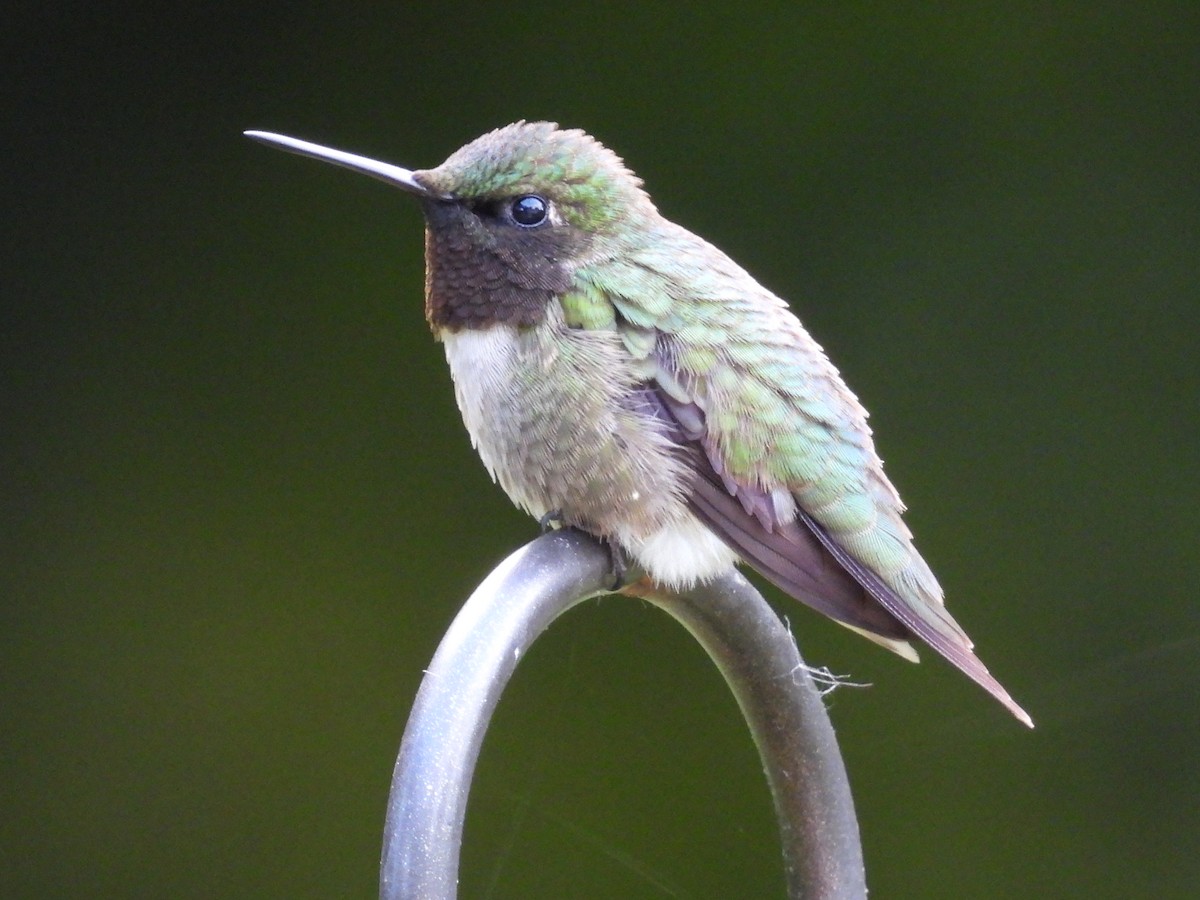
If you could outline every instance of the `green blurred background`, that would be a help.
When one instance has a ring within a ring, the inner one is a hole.
[[[497,561],[536,532],[488,480],[461,427],[441,353],[421,318],[421,221],[412,201],[370,180],[260,147],[239,136],[246,127],[282,131],[403,164],[428,167],[480,132],[519,118],[548,118],[593,131],[642,175],[663,212],[720,245],[791,302],[863,398],[923,549],[987,662],[1039,723],[1030,733],[944,664],[909,666],[771,592],[811,662],[874,685],[830,698],[857,801],[873,897],[1186,897],[1200,884],[1200,669],[1197,295],[1200,284],[1200,5],[1077,3],[679,5],[465,4],[220,7],[187,4],[8,11],[4,28],[4,235],[0,245],[0,897],[365,897],[374,894],[384,804],[395,752],[422,671],[461,601]],[[781,897],[783,881],[767,791],[737,710],[699,648],[662,613],[613,598],[575,610],[538,642],[503,699],[472,794],[462,881],[463,897]]]

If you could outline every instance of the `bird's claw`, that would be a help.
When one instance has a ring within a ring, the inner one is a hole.
[[[631,574],[629,560],[625,552],[614,539],[601,539],[602,543],[608,551],[610,560],[611,570],[614,579],[610,591],[616,592],[626,585],[627,577]]]
[[[538,521],[540,532],[543,534],[559,530],[565,526],[562,510],[552,510],[545,513]]]
[[[614,539],[604,538],[598,538],[609,554],[610,568],[614,580],[609,590],[614,592],[619,590],[626,585],[632,572],[629,560],[625,552]],[[550,510],[540,517],[538,521],[540,532],[546,534],[566,527],[566,523],[561,510]]]

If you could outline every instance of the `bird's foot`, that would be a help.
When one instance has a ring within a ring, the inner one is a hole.
[[[615,592],[626,586],[629,582],[641,576],[640,570],[635,570],[631,567],[629,557],[615,539],[610,538],[596,537],[609,553],[610,569],[613,575],[613,582],[609,590]],[[540,532],[544,535],[567,527],[562,510],[551,510],[542,515],[538,521]]]
[[[628,555],[615,539],[607,538],[600,538],[601,542],[609,554],[612,575],[614,580],[609,590],[614,592],[618,591],[627,584],[627,580],[632,573]],[[640,576],[640,572],[635,574]]]
[[[565,526],[565,521],[561,510],[552,510],[545,513],[538,521],[540,532],[543,534],[559,530]]]

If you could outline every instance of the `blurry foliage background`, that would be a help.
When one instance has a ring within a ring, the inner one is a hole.
[[[491,485],[459,422],[443,360],[421,317],[421,224],[412,200],[369,180],[247,142],[243,128],[277,130],[412,166],[430,166],[477,133],[519,118],[548,118],[591,131],[627,158],[666,214],[713,240],[790,301],[863,398],[921,544],[985,660],[1038,721],[1032,734],[942,663],[909,666],[773,593],[809,660],[874,685],[830,698],[860,812],[872,897],[1188,897],[1200,881],[1200,669],[1197,294],[1200,278],[1200,7],[1193,3],[585,5],[503,4],[48,7],[10,9],[0,41],[4,81],[3,239],[0,243],[0,896],[317,897],[373,895],[386,790],[408,706],[439,637],[470,588],[536,528]],[[503,701],[473,791],[462,881],[463,897],[780,897],[783,882],[768,795],[736,708],[697,646],[661,613],[613,598],[575,611],[538,642]]]

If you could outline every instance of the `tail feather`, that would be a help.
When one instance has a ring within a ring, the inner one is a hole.
[[[723,477],[713,454],[705,450],[697,410],[666,393],[648,388],[638,396],[644,407],[670,430],[695,473],[689,503],[693,513],[764,577],[801,602],[912,660],[916,653],[906,640],[918,637],[1003,704],[1019,721],[1033,728],[1032,720],[973,653],[970,639],[941,605],[932,601],[923,616],[916,600],[908,600],[838,544],[820,524],[800,509],[794,521],[782,521],[764,490]],[[690,429],[683,424],[697,419]]]
[[[799,517],[821,543],[871,596],[910,631],[962,672],[982,687],[1007,708],[1017,719],[1032,728],[1033,722],[1029,715],[1017,704],[972,651],[969,641],[965,641],[954,632],[938,630],[930,621],[915,612],[908,601],[887,585],[871,570],[859,562],[837,544],[819,524],[802,512]]]

